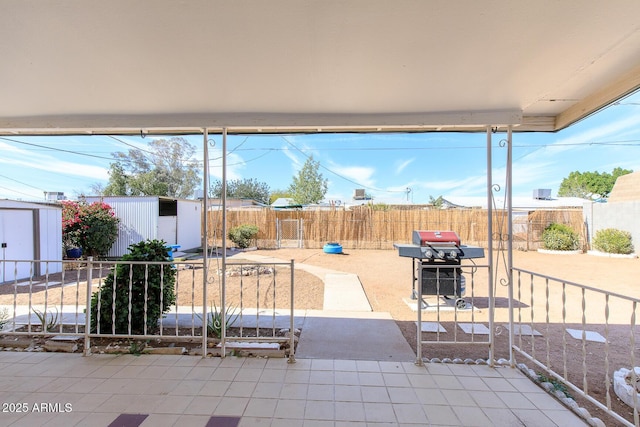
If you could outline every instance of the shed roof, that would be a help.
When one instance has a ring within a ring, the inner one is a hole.
[[[3,65],[0,69],[0,134],[151,133],[195,133],[207,127],[212,133],[227,127],[230,133],[252,132],[389,131],[483,130],[488,125],[515,125],[515,131],[553,131],[564,128],[640,87],[640,2],[633,0],[543,0],[532,2],[505,0],[420,1],[408,0],[277,0],[263,1],[191,0],[185,3],[172,0],[0,0],[0,49]]]

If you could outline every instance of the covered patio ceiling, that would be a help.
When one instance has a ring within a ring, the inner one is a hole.
[[[640,88],[640,3],[636,0],[540,0],[527,2],[508,0],[427,1],[405,0],[271,0],[267,1],[177,0],[0,0],[0,94],[0,134],[157,133],[189,133],[227,128],[230,133],[348,131],[476,131],[513,124],[515,131],[558,131]]]

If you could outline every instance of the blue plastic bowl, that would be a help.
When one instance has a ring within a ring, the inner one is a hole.
[[[333,254],[338,254],[342,253],[343,249],[342,247],[343,246],[338,243],[328,243],[323,246],[323,249],[324,253]]]

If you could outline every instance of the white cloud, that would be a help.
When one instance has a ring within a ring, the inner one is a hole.
[[[415,158],[411,158],[400,163],[396,162],[396,169],[395,171],[396,175],[400,174],[405,168],[415,160]]]

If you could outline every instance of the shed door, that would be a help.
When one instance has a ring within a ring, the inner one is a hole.
[[[34,226],[33,211],[29,210],[0,210],[0,242],[4,247],[0,247],[0,261],[9,260],[33,260],[35,252],[34,247]],[[0,282],[11,281],[15,279],[21,279],[30,277],[30,263],[24,262],[17,263],[9,262],[1,262],[0,275]]]

